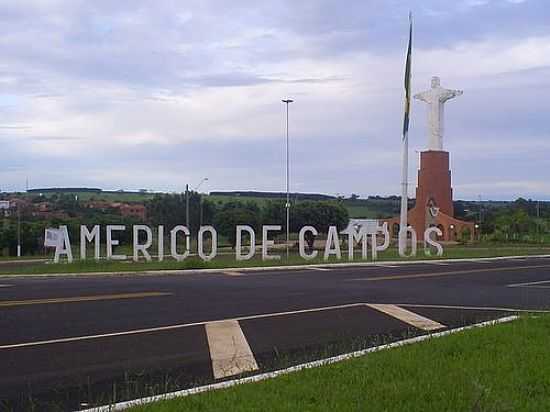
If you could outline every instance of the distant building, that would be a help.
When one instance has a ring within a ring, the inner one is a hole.
[[[92,209],[100,210],[104,212],[110,209],[115,210],[119,213],[124,217],[133,217],[145,221],[146,217],[146,207],[142,204],[130,204],[117,202],[99,201],[92,201],[85,203],[85,207]]]
[[[146,216],[146,207],[141,204],[120,204],[119,210],[122,216],[127,217],[134,217],[139,219],[145,222]]]

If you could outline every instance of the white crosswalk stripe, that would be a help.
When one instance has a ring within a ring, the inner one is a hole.
[[[258,366],[246,338],[243,333],[238,321],[234,320],[228,320],[216,322],[206,323],[205,327],[210,353],[214,378],[219,379],[244,373],[250,371],[258,370]]]
[[[387,304],[367,304],[367,306],[384,313],[420,329],[427,331],[431,331],[445,328],[446,326],[437,322],[395,305]]]

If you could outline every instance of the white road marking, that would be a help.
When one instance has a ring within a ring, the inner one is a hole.
[[[367,306],[384,313],[420,329],[427,331],[438,330],[446,327],[446,326],[437,322],[407,310],[395,305],[385,304],[368,304]]]
[[[390,268],[397,268],[400,266],[395,265],[379,264],[378,264],[373,265],[377,267]]]
[[[225,275],[230,276],[244,276],[244,274],[240,272],[232,270],[228,270],[221,272]]]
[[[0,288],[4,288],[11,287],[14,285],[4,284],[0,284]]]
[[[178,324],[156,327],[92,335],[88,335],[73,337],[58,338],[49,340],[35,341],[12,344],[0,345],[0,350],[12,349],[53,344],[74,342],[121,336],[140,334],[153,333],[203,325],[207,323],[222,322],[230,320],[241,321],[241,320],[258,319],[297,314],[308,313],[369,306],[368,302],[347,304],[280,312],[252,315],[220,320],[206,321],[202,321],[184,324]],[[550,313],[550,311],[531,309],[505,308],[485,307],[462,306],[418,304],[404,303],[398,303],[396,306],[452,309],[479,310],[487,310],[513,312]]]
[[[234,320],[220,322],[208,323],[205,326],[212,363],[213,374],[215,379],[219,379],[244,373],[245,372],[254,371],[259,369],[253,354],[240,326],[238,321]]]
[[[318,267],[308,267],[309,270],[322,271],[330,271],[332,270],[328,268]]]
[[[450,265],[450,263],[442,262],[430,262],[427,264],[436,265],[442,266],[446,266]]]
[[[400,280],[405,280],[425,278],[440,277],[454,275],[478,275],[482,273],[492,273],[508,271],[529,270],[550,267],[550,265],[530,265],[528,266],[511,266],[491,268],[476,269],[458,270],[439,272],[418,273],[408,274],[379,275],[374,277],[346,279],[346,281],[370,281],[368,282],[377,281]]]
[[[307,309],[272,313],[251,315],[227,319],[208,321],[202,321],[184,324],[179,324],[164,326],[131,330],[127,331],[107,333],[101,334],[62,338],[47,340],[21,343],[4,345],[0,346],[0,350],[5,349],[11,349],[23,347],[36,346],[61,343],[89,340],[112,337],[139,334],[159,332],[197,326],[201,326],[207,323],[223,322],[232,320],[236,321],[274,317],[305,313],[325,311],[365,306],[365,303],[355,303]]]
[[[198,394],[210,391],[228,388],[243,384],[262,381],[302,370],[333,364],[338,362],[363,356],[372,353],[416,343],[473,329],[496,325],[513,321],[518,319],[518,316],[509,316],[498,319],[458,328],[435,333],[422,335],[399,341],[339,355],[334,357],[316,360],[311,362],[305,363],[274,371],[255,375],[243,378],[230,380],[183,390],[161,394],[139,399],[135,399],[79,411],[80,412],[113,412],[125,410],[132,407],[141,406],[145,404]]]
[[[521,283],[507,285],[507,287],[534,287],[538,285],[547,284],[545,283],[550,283],[550,280],[543,280],[545,281],[540,281]]]
[[[495,307],[473,306],[449,305],[425,304],[420,304],[400,303],[395,306],[416,308],[434,308],[447,309],[470,310],[477,310],[496,311],[511,312],[542,313],[550,313],[550,310],[526,309],[515,308]]]

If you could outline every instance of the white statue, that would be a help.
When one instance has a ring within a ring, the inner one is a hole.
[[[444,121],[444,104],[449,100],[464,93],[460,90],[453,90],[445,89],[440,86],[440,77],[433,76],[431,82],[431,89],[414,95],[414,98],[425,102],[429,105],[428,114],[428,125],[429,129],[428,146],[428,150],[441,151],[443,150]]]

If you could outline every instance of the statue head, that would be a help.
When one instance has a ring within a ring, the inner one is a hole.
[[[431,80],[431,87],[434,88],[440,87],[440,78],[437,76],[433,76]]]

